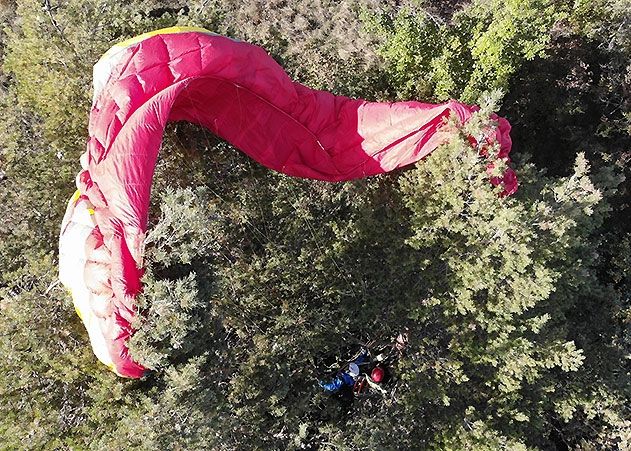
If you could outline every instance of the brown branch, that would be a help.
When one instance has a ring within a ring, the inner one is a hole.
[[[75,55],[79,56],[78,55],[72,43],[68,40],[60,27],[54,17],[52,12],[52,8],[50,0],[44,0],[44,8],[48,15],[52,24],[59,34],[63,41],[65,41],[75,54]]]

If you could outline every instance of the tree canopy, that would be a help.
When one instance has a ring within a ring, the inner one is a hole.
[[[0,440],[5,449],[560,449],[625,449],[630,446],[631,248],[629,161],[631,154],[631,7],[626,0],[460,0],[440,1],[214,0],[208,1],[10,0],[0,2],[0,170]],[[56,284],[59,226],[85,144],[93,64],[113,43],[153,29],[176,25],[198,26],[263,46],[295,79],[311,87],[368,99],[440,101],[452,98],[482,105],[482,113],[421,163],[401,171],[364,180],[334,184],[292,178],[268,171],[203,129],[184,122],[169,125],[154,180],[143,295],[137,300],[142,319],[130,344],[134,357],[152,371],[143,380],[122,380],[98,363],[68,294]],[[388,370],[391,376],[383,390],[352,398],[327,394],[317,384],[362,346],[391,342],[402,332],[409,338],[406,349]],[[514,167],[521,183],[516,195],[502,198],[488,180],[486,163],[466,137],[478,133],[493,110],[512,121]]]

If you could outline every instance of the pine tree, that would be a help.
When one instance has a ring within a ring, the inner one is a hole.
[[[0,4],[8,25],[0,34],[0,209],[0,442],[5,449],[559,449],[624,449],[629,446],[629,278],[628,182],[621,179],[629,143],[626,69],[631,49],[625,28],[631,9],[624,1],[550,2],[544,0],[459,2],[451,17],[441,16],[444,3],[430,2],[340,2],[305,0],[269,9],[265,2],[111,2],[103,0],[51,2],[17,1]],[[338,185],[294,179],[267,171],[209,133],[191,124],[169,124],[154,184],[138,331],[130,343],[134,357],[153,370],[142,380],[121,380],[97,362],[67,293],[56,284],[58,229],[83,147],[90,94],[91,64],[114,42],[151,29],[177,24],[199,25],[262,45],[301,82],[341,94],[377,99],[458,97],[484,104],[481,112],[465,126],[452,121],[453,138],[420,164],[397,173]],[[406,351],[388,368],[391,378],[383,389],[352,400],[324,393],[317,385],[364,344],[390,343],[402,331],[409,337]],[[494,87],[505,93],[501,109],[513,123],[514,157],[521,188],[515,196],[504,197],[489,181],[488,162],[466,137],[482,133],[503,99]],[[602,70],[599,77],[574,84],[583,66]],[[593,45],[600,49],[588,62],[567,56]],[[582,120],[594,127],[574,130]]]

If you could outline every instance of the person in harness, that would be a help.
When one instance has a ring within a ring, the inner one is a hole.
[[[358,395],[362,393],[368,388],[383,394],[387,393],[381,386],[388,381],[388,366],[398,359],[404,352],[408,344],[407,329],[397,335],[390,344],[378,347],[378,351],[374,352],[374,359],[369,351],[370,345],[361,349],[355,358],[343,369],[337,372],[332,380],[325,381],[319,380],[319,386],[325,391],[331,393],[339,393],[346,389],[350,389],[349,392]]]
[[[319,381],[319,385],[327,392],[335,393],[341,390],[343,387],[348,386],[353,387],[360,376],[360,370],[359,365],[363,364],[368,357],[368,350],[362,349],[357,357],[351,362],[349,364],[345,370],[339,371],[331,382]]]
[[[345,369],[338,371],[333,379],[329,381],[319,381],[319,386],[327,392],[332,393],[339,393],[346,388],[350,388],[352,393],[359,395],[369,388],[382,394],[387,392],[380,386],[387,381],[388,377],[387,367],[402,355],[408,343],[408,336],[406,331],[398,334],[391,344],[379,348],[381,352],[375,352],[375,357],[371,359],[371,354],[367,348],[362,348],[357,355],[348,365]],[[364,367],[364,372],[359,368]]]

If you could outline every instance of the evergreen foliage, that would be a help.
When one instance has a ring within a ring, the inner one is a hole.
[[[631,325],[631,241],[628,170],[631,147],[631,7],[625,0],[420,2],[249,1],[16,1],[0,2],[0,16],[7,22],[0,35],[0,336],[0,449],[69,449],[625,449],[631,446],[630,383]],[[175,25],[197,25],[262,45],[300,82],[341,94],[377,99],[443,100],[452,97],[481,103],[484,109],[464,129],[452,122],[453,138],[416,167],[366,180],[337,184],[294,179],[267,171],[206,131],[184,122],[169,125],[157,169],[147,241],[145,288],[137,302],[143,318],[130,344],[134,357],[154,371],[142,380],[122,380],[98,363],[68,295],[56,284],[58,229],[83,149],[90,98],[91,66],[111,44],[147,30]],[[391,368],[386,390],[353,399],[327,395],[317,385],[364,344],[389,343],[400,333],[407,333],[408,347]],[[521,187],[515,196],[502,197],[488,181],[486,162],[465,137],[480,134],[497,108],[513,123],[514,155]]]

